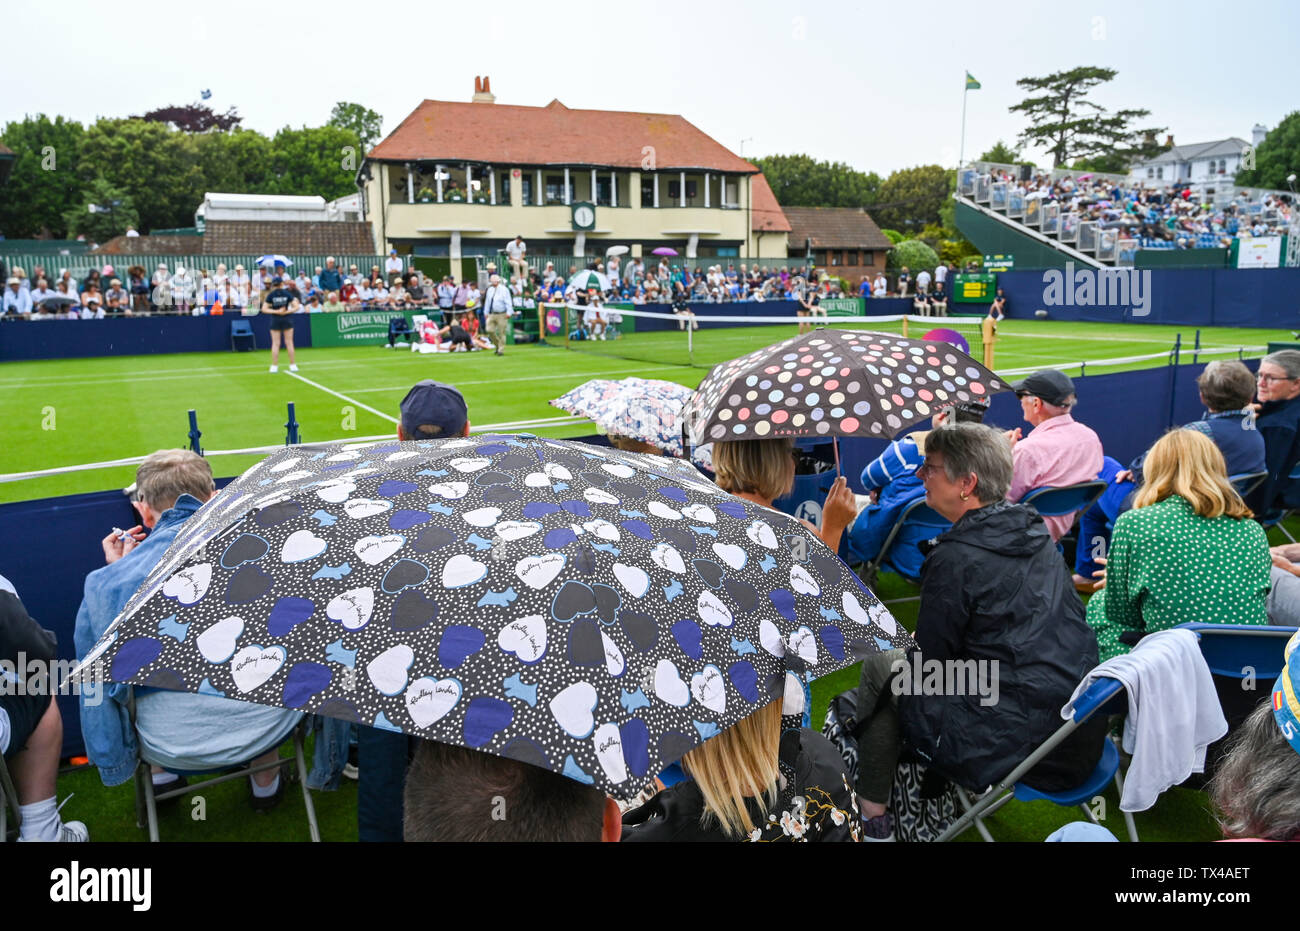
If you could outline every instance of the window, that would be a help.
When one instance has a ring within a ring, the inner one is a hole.
[[[641,184],[641,207],[654,207],[653,188],[653,179],[643,174]]]
[[[846,250],[844,253],[843,264],[846,266],[857,266],[859,263],[859,256],[857,250]]]
[[[1163,179],[1163,166],[1157,168],[1157,173],[1156,175],[1157,179]]]
[[[874,266],[875,262],[873,251],[868,250],[861,253],[861,264],[865,266]]]
[[[609,206],[611,202],[611,186],[609,177],[600,177],[598,174],[596,185],[596,204],[602,206]]]
[[[525,172],[521,180],[522,182],[521,186],[522,202],[524,206],[533,205],[537,205],[534,199],[533,184],[533,174],[530,172]]]
[[[1150,179],[1154,178],[1154,168],[1148,166],[1147,173],[1147,178]]]
[[[510,171],[506,170],[500,172],[497,179],[496,196],[496,203],[508,205],[511,203],[511,178]]]
[[[547,175],[545,181],[545,196],[547,204],[564,204],[564,175]],[[569,186],[569,197],[571,203],[573,199],[574,184],[571,176]]]
[[[680,200],[681,192],[681,186],[680,181],[669,181],[669,198],[675,201]],[[694,200],[697,196],[697,182],[693,180],[686,182],[686,200]]]

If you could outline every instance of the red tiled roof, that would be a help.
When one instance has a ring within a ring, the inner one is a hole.
[[[572,109],[555,100],[543,107],[424,100],[403,122],[368,154],[367,158],[384,161],[430,160],[475,162],[498,165],[586,165],[638,169],[650,154],[644,148],[653,147],[654,164],[658,170],[700,169],[720,172],[753,173],[758,171],[679,115]]]
[[[791,226],[765,177],[760,173],[751,180],[751,229],[757,232],[790,232]]]
[[[785,207],[784,211],[789,223],[791,248],[803,248],[806,239],[811,239],[813,248],[844,248],[876,250],[893,248],[893,244],[881,231],[866,211],[859,208],[813,207]]]

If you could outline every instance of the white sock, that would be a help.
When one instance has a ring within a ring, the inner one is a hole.
[[[153,773],[151,777],[153,785],[156,787],[165,786],[178,780],[179,776],[173,773],[167,772],[162,772],[158,773]]]
[[[56,803],[56,796],[39,802],[20,806],[21,826],[21,838],[26,841],[52,842],[57,840],[61,823]]]
[[[250,782],[253,796],[259,798],[266,798],[274,795],[279,787],[280,773],[277,771],[274,778],[270,784],[265,787],[258,785],[250,775]]]

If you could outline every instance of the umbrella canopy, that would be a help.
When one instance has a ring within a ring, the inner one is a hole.
[[[983,399],[1011,387],[962,351],[945,342],[869,332],[820,328],[715,366],[701,382],[683,414],[687,421],[691,443],[786,436],[892,436],[913,426],[946,404]]]
[[[77,297],[69,294],[56,293],[38,302],[40,306],[55,305],[66,305],[79,304],[80,302]]]
[[[281,265],[287,267],[293,266],[293,262],[283,255],[279,254],[266,254],[257,259],[257,264],[263,267],[275,265]]]
[[[630,251],[628,246],[622,245],[610,246],[606,251],[606,256],[620,256],[626,254]]]
[[[849,569],[795,518],[723,493],[684,462],[528,436],[486,436],[451,440],[283,450],[253,467],[194,515],[83,665],[102,658],[113,681],[214,695],[318,713],[476,749],[546,768],[625,799],[636,794],[664,765],[775,699],[785,697],[787,713],[803,710],[802,678],[824,675],[874,652],[911,645],[910,637]]]
[[[575,273],[569,280],[569,284],[579,290],[585,290],[593,288],[604,291],[609,289],[609,282],[605,275],[593,270],[583,270]]]
[[[658,247],[652,250],[652,255],[667,256],[678,256],[679,254],[676,250],[670,247]]]
[[[558,409],[593,420],[605,433],[632,438],[652,445],[678,458],[685,456],[681,432],[681,410],[695,393],[691,388],[669,381],[630,377],[621,380],[593,379],[548,402]],[[711,443],[693,449],[693,460],[712,471]]]

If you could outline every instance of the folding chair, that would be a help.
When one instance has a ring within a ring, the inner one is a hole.
[[[879,573],[885,566],[893,546],[895,542],[904,530],[920,526],[933,527],[936,535],[951,527],[951,523],[928,506],[924,496],[920,496],[905,507],[896,520],[882,544],[880,550],[874,558],[863,563],[859,575],[870,588],[875,586]],[[899,573],[901,577],[914,584],[918,584],[920,579],[913,579]]]
[[[1297,510],[1293,508],[1285,508],[1279,511],[1265,514],[1256,518],[1266,531],[1276,526],[1289,541],[1293,543],[1297,542],[1284,525],[1284,521]],[[1300,463],[1297,463],[1287,477],[1289,481],[1294,482],[1300,481]]]
[[[1204,774],[1192,774],[1187,783],[1195,788],[1208,780],[1215,772],[1228,738],[1260,702],[1269,699],[1271,686],[1283,669],[1283,648],[1298,628],[1292,626],[1252,625],[1207,623],[1183,623],[1176,628],[1190,630],[1197,635],[1200,649],[1213,677],[1223,713],[1229,724],[1228,734],[1208,747]],[[1255,685],[1251,690],[1245,687],[1247,681]]]
[[[416,334],[412,329],[404,316],[395,316],[390,318],[389,325],[389,335],[390,345],[394,345],[396,337],[404,337],[407,343],[411,344]]]
[[[1229,481],[1236,489],[1243,500],[1254,491],[1268,476],[1267,470],[1253,473],[1246,473],[1229,476]]]
[[[275,769],[284,769],[280,778],[287,778],[289,761],[279,758],[274,762],[253,766],[248,762],[238,763],[222,769],[206,771],[168,771],[184,777],[213,775],[213,778],[191,783],[186,786],[159,791],[153,785],[151,768],[154,764],[147,759],[137,730],[136,737],[140,753],[135,775],[137,827],[148,827],[150,842],[159,842],[157,803],[225,782],[248,777],[254,773]],[[294,728],[292,734],[297,777],[303,796],[311,842],[320,842],[320,835],[312,798],[307,785],[308,772],[304,749],[307,721],[305,716]],[[133,729],[136,719],[135,694],[133,688],[127,703]],[[269,747],[252,756],[253,760],[270,749]]]
[[[232,319],[231,324],[231,342],[232,352],[237,350],[236,340],[246,340],[252,345],[243,351],[257,350],[256,337],[250,321],[245,319]]]
[[[1119,771],[1119,753],[1111,739],[1104,740],[1101,756],[1091,775],[1075,788],[1060,792],[1041,792],[1019,781],[1079,727],[1098,714],[1122,714],[1127,708],[1127,694],[1120,680],[1107,677],[1094,680],[1075,702],[1073,716],[988,792],[975,801],[970,800],[969,793],[959,787],[958,795],[965,813],[936,840],[943,842],[952,840],[974,824],[986,842],[993,840],[981,820],[1013,799],[1024,801],[1046,800],[1065,807],[1078,806],[1092,823],[1099,823],[1087,803],[1101,793],[1113,779],[1121,796],[1123,792],[1123,781]],[[1122,812],[1131,842],[1138,842],[1137,832],[1131,813]]]
[[[1057,487],[1047,486],[1032,489],[1021,499],[1020,503],[1033,505],[1040,515],[1047,517],[1065,516],[1086,510],[1098,499],[1108,486],[1107,482],[1096,480],[1090,480],[1070,485]]]
[[[0,842],[5,842],[8,838],[7,814],[11,805],[14,818],[14,830],[17,831],[21,825],[21,817],[18,798],[15,787],[11,780],[6,764],[2,756],[0,756]]]

